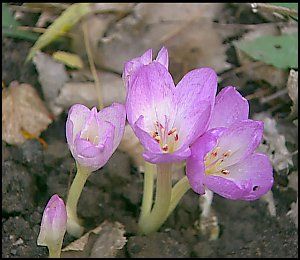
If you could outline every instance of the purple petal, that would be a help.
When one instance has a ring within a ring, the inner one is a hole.
[[[59,196],[55,194],[51,197],[46,206],[43,214],[41,226],[39,235],[37,241],[37,245],[50,246],[62,240],[66,231],[67,219],[67,214],[65,205],[63,201]]]
[[[143,154],[143,156],[145,160],[154,164],[163,163],[180,162],[186,159],[191,155],[191,151],[189,147],[184,147],[172,153],[161,153],[163,152],[155,153],[146,150]]]
[[[71,149],[72,149],[75,137],[79,131],[81,131],[82,128],[85,123],[91,112],[88,108],[83,105],[79,104],[74,104],[70,109],[68,113],[68,117],[66,123],[66,134],[67,142],[70,148]]]
[[[207,132],[195,141],[195,142],[191,147],[191,156],[187,159],[186,164],[186,174],[188,178],[190,184],[192,188],[196,193],[201,194],[205,194],[203,183],[205,167],[204,164],[204,158],[207,153],[213,149],[217,142],[218,138],[226,128],[217,128]]]
[[[169,64],[168,52],[166,48],[164,47],[162,47],[157,56],[156,61],[160,63],[168,70],[168,62]]]
[[[242,160],[254,152],[254,151],[258,146],[261,141],[263,132],[263,122],[259,121],[249,120],[244,120],[238,122],[231,125],[231,127],[226,130],[219,138],[217,146],[220,147],[219,154],[223,154],[229,151],[230,155],[226,157],[220,166],[225,167],[233,165],[238,162]]]
[[[87,168],[91,171],[95,171],[104,166],[113,153],[113,142],[115,127],[111,123],[101,120],[101,126],[99,129],[99,136],[101,136],[100,143],[96,145],[80,137],[80,132],[77,136],[74,143],[74,150],[72,154],[76,161],[81,165]]]
[[[128,121],[132,127],[142,114],[144,117],[145,124],[149,131],[153,129],[155,121],[164,121],[166,116],[170,116],[174,115],[175,104],[174,95],[175,87],[171,76],[164,66],[157,62],[152,62],[151,64],[144,66],[135,74],[127,93],[126,104],[126,108]]]
[[[117,103],[114,103],[110,106],[105,108],[98,113],[98,117],[104,121],[110,122],[115,128],[114,138],[113,145],[113,150],[114,152],[120,143],[124,133],[126,116],[125,106],[121,104]]]
[[[139,69],[144,65],[147,65],[152,62],[152,49],[149,49],[141,56],[133,59],[125,63],[122,77],[125,83],[125,87],[128,87],[129,82],[132,75]]]
[[[196,69],[186,74],[176,87],[176,94],[178,110],[177,111],[175,124],[177,128],[179,137],[184,139],[188,143],[192,143],[197,138],[203,134],[207,128],[214,103],[217,86],[217,76],[214,70],[209,68],[202,68],[200,69]]]
[[[249,105],[247,100],[243,97],[241,95],[234,87],[227,87],[222,89],[217,96],[211,119],[209,128],[222,127],[228,127],[232,124],[239,121],[248,119],[249,111]]]
[[[270,190],[273,184],[273,172],[271,164],[269,158],[263,154],[255,153],[250,155],[242,161],[226,169],[230,172],[225,176],[205,175],[204,182],[207,187],[214,192],[226,198],[236,200],[253,200],[257,199],[266,193]]]

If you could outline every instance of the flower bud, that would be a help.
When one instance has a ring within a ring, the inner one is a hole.
[[[37,244],[41,246],[46,246],[50,249],[51,248],[56,250],[58,248],[60,251],[65,231],[66,233],[67,218],[67,214],[65,205],[63,201],[59,196],[55,194],[51,198],[48,203],[43,213],[42,221],[39,235],[37,240]]]

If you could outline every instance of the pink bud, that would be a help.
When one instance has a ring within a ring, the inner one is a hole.
[[[56,248],[61,246],[66,229],[67,223],[67,214],[65,205],[62,199],[56,194],[51,197],[51,198],[47,204],[43,214],[41,226],[39,235],[37,240],[37,244],[43,246],[48,246],[48,248]]]

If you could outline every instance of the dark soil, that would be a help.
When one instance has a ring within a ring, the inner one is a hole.
[[[104,168],[92,174],[86,183],[79,202],[78,211],[79,217],[84,218],[86,230],[90,230],[101,224],[104,220],[117,221],[124,224],[128,241],[124,248],[118,253],[119,257],[281,257],[298,257],[298,230],[286,214],[289,209],[291,202],[296,201],[297,195],[294,191],[286,187],[287,183],[278,182],[279,178],[276,173],[273,189],[277,212],[277,217],[271,217],[268,212],[266,203],[261,200],[251,202],[239,201],[231,201],[215,195],[212,206],[218,217],[221,233],[219,239],[215,241],[210,241],[200,233],[194,224],[198,221],[201,213],[199,206],[198,195],[191,191],[186,194],[173,213],[157,233],[150,236],[137,236],[136,231],[142,197],[143,175],[139,173],[125,153],[116,151]],[[75,173],[75,163],[67,147],[65,137],[65,126],[66,114],[62,114],[41,136],[49,144],[46,150],[37,140],[29,140],[19,147],[11,146],[2,141],[2,257],[48,257],[48,252],[46,247],[37,246],[36,242],[39,231],[43,210],[50,197],[55,193],[66,200],[67,192]],[[2,79],[7,85],[13,80],[29,83],[38,88],[37,75],[31,64],[23,65],[30,43],[8,39],[2,39],[2,55]],[[64,241],[65,246],[75,239],[66,234]]]

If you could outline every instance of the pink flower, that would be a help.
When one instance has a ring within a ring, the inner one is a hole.
[[[95,107],[91,110],[83,105],[79,104],[73,105],[69,111],[66,126],[66,137],[71,152],[76,161],[82,166],[87,168],[91,172],[103,167],[116,149],[121,141],[124,131],[126,115],[124,106],[117,103],[115,103],[98,112]]]
[[[194,191],[200,194],[204,194],[204,186],[216,193],[229,199],[255,200],[270,190],[273,184],[273,170],[269,158],[265,155],[260,153],[256,153],[255,150],[261,142],[263,131],[263,123],[259,121],[248,120],[249,106],[247,100],[242,97],[233,87],[226,87],[217,95],[216,101],[210,122],[209,130],[194,143],[191,148],[192,154],[187,160],[187,176],[191,186]]]
[[[63,240],[64,235],[66,231],[67,221],[67,214],[65,205],[63,201],[57,194],[52,196],[47,204],[43,214],[41,226],[39,235],[37,240],[37,244],[42,246],[55,247],[59,247]]]
[[[123,75],[127,89],[126,108],[128,121],[136,135],[144,147],[144,151],[143,155],[146,160],[152,163],[160,163],[180,161],[185,159],[190,156],[191,151],[189,146],[200,136],[205,132],[208,126],[215,97],[217,86],[217,74],[210,68],[206,68],[196,69],[186,74],[180,82],[175,86],[172,77],[168,71],[168,54],[166,49],[162,48],[156,60],[152,61],[152,53],[150,49],[145,54],[126,63]]]

